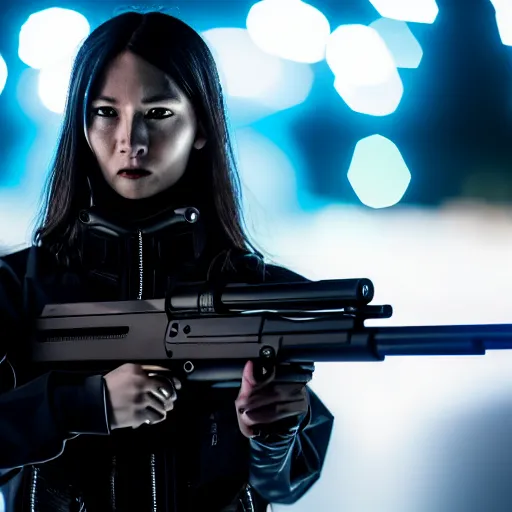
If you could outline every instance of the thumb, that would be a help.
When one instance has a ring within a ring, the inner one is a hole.
[[[141,368],[145,371],[163,371],[168,372],[171,371],[167,368],[161,366],[149,365],[141,365]]]
[[[262,373],[260,380],[255,375],[255,367],[254,362],[249,360],[244,367],[241,386],[238,398],[245,398],[255,390],[259,389],[264,387],[274,380],[275,376],[275,368],[271,371],[266,370],[263,366],[261,369]]]
[[[252,361],[247,361],[244,367],[242,376],[242,380],[240,389],[238,397],[241,398],[248,396],[257,385],[257,383],[254,377],[254,366]]]
[[[169,369],[164,367],[152,365],[142,365],[141,368],[147,375],[149,377],[162,377],[166,374],[170,374],[171,372]]]

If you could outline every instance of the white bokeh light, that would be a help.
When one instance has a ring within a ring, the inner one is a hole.
[[[0,55],[0,94],[2,93],[5,87],[7,81],[8,75],[8,70],[7,65],[2,55]]]
[[[283,59],[265,52],[255,44],[245,29],[233,28],[218,28],[203,32],[202,35],[209,46],[216,61],[225,95],[231,121],[235,125],[245,125],[271,114],[300,104],[308,97],[313,85],[314,75],[310,65]]]
[[[434,22],[438,14],[439,9],[435,0],[370,0],[370,2],[382,17],[394,19],[408,22],[425,23],[430,24]]]
[[[297,62],[310,63],[318,62],[324,59],[326,42],[330,32],[329,21],[319,10],[311,5],[300,0],[263,0],[254,4],[249,11],[246,22],[247,29],[252,39],[264,52]]]
[[[371,85],[384,83],[397,72],[393,58],[384,41],[374,29],[359,24],[341,25],[332,32],[328,40],[326,52],[326,61],[335,76],[339,76],[345,81],[355,85]]]
[[[302,103],[306,100],[310,93],[314,82],[314,73],[310,65],[289,61],[283,61],[283,72],[280,81],[272,91],[271,94],[265,95],[258,99],[260,103],[268,107],[274,111],[278,111],[293,107]]]
[[[261,97],[269,93],[281,79],[283,70],[281,60],[274,56],[264,53],[254,43],[249,36],[247,30],[238,28],[215,28],[201,33],[212,50],[216,59],[224,89],[227,94],[234,97],[256,98]]]
[[[36,69],[41,69],[47,66],[52,65],[70,56],[74,56],[80,44],[90,33],[90,26],[86,18],[81,14],[73,10],[54,7],[30,15],[20,30],[18,54],[20,59],[29,66]]]
[[[353,111],[364,114],[378,116],[390,115],[397,109],[403,94],[403,85],[394,60],[385,42],[375,29],[362,25],[342,25],[332,32],[327,45],[326,60],[335,77],[334,84],[335,89],[344,101]]]
[[[411,31],[406,22],[384,18],[380,18],[368,25],[377,31],[386,44],[398,68],[418,68],[423,56],[423,52],[420,44]]]
[[[500,37],[503,44],[507,46],[512,46],[512,4],[506,4],[508,5],[503,5],[496,9],[496,21]]]
[[[347,176],[351,185],[361,202],[367,206],[374,208],[384,208],[392,206],[400,201],[408,187],[411,177],[410,173],[397,146],[390,140],[380,135],[372,135],[359,141],[356,145]]]
[[[377,116],[387,116],[395,112],[401,100],[403,93],[403,85],[399,76],[395,74],[391,79],[382,84],[362,86],[355,86],[341,77],[336,77],[334,83],[334,88],[349,107],[355,112],[368,115]]]
[[[73,59],[69,58],[60,61],[51,66],[46,67],[40,70],[38,80],[38,93],[41,101],[48,110],[57,114],[62,114],[65,107],[71,72],[73,64]]]

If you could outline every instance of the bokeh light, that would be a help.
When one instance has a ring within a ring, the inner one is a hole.
[[[35,13],[29,16],[26,22],[22,25],[19,36],[18,56],[27,65],[36,69],[41,69],[65,58],[75,54],[77,49],[81,42],[90,33],[90,27],[86,18],[76,11],[57,7],[53,7]]]
[[[380,18],[368,25],[377,32],[385,42],[388,49],[392,55],[396,65],[399,68],[418,68],[422,59],[423,53],[421,46],[411,31],[406,22],[385,18]]]
[[[6,84],[8,76],[8,70],[7,65],[2,55],[0,55],[0,94],[2,93]]]
[[[312,63],[318,62],[324,59],[326,42],[330,32],[330,23],[323,13],[311,5],[300,0],[263,0],[254,4],[249,11],[246,22],[247,29],[252,39],[264,52],[297,62]]]
[[[48,66],[40,70],[38,80],[38,90],[39,96],[44,106],[52,112],[59,114],[63,113],[65,107],[73,60],[68,58]]]
[[[246,29],[234,28],[217,28],[202,32],[203,37],[211,47],[219,67],[224,90],[226,94],[233,97],[252,98],[261,98],[272,92],[282,78],[282,64],[281,59],[265,53],[258,48],[251,39]]]
[[[326,60],[335,77],[334,86],[336,90],[348,106],[356,112],[377,116],[383,116],[391,114],[397,109],[403,94],[403,85],[397,70],[394,59],[382,37],[372,28],[362,25],[342,25],[333,31],[328,41],[326,53]]]
[[[384,41],[376,31],[364,25],[342,25],[335,29],[329,37],[326,54],[326,61],[335,76],[342,76],[346,80],[355,85],[371,85],[383,83],[391,77],[396,70],[393,58]]]
[[[230,116],[235,124],[246,124],[279,111],[293,107],[305,101],[311,91],[314,76],[309,64],[293,62],[266,53],[254,43],[246,29],[234,28],[217,28],[202,32],[203,37],[211,49],[219,69],[222,84],[226,97]]]
[[[502,4],[496,7],[496,21],[500,37],[503,44],[507,46],[512,46],[512,3]]]
[[[381,16],[394,19],[408,22],[425,23],[430,24],[434,22],[438,14],[439,9],[435,0],[369,0]]]
[[[351,185],[361,202],[367,206],[374,208],[384,208],[392,206],[400,201],[408,187],[411,177],[409,170],[397,146],[390,140],[380,135],[372,135],[359,141],[356,145],[347,176]]]

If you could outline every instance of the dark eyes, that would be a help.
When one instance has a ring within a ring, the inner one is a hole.
[[[146,119],[163,119],[173,116],[173,112],[166,108],[156,107],[158,108],[152,108],[147,111],[145,115]],[[112,118],[117,117],[117,113],[115,109],[111,107],[98,107],[91,110],[94,116]]]

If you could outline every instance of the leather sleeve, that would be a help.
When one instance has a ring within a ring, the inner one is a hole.
[[[59,456],[64,448],[65,441],[80,433],[108,434],[109,430],[106,409],[105,383],[101,376],[80,375],[69,372],[50,372],[16,387],[3,386],[0,390],[0,483],[16,475],[14,469],[30,464],[42,462]],[[7,357],[23,344],[26,323],[23,319],[22,296],[23,292],[20,281],[12,270],[4,261],[0,260],[0,376],[12,371]]]
[[[306,417],[285,435],[265,439],[251,440],[250,461],[250,483],[260,495],[270,503],[293,504],[303,496],[320,477],[330,439],[334,421],[334,417],[314,392],[308,388],[309,410]],[[264,268],[264,282],[293,282],[308,281],[303,276],[283,267],[266,264]]]
[[[271,503],[288,504],[293,504],[303,496],[320,477],[327,451],[333,426],[334,417],[313,391],[308,388],[310,410],[302,423],[285,435],[274,436],[263,439],[251,439],[249,482],[262,498]]]

